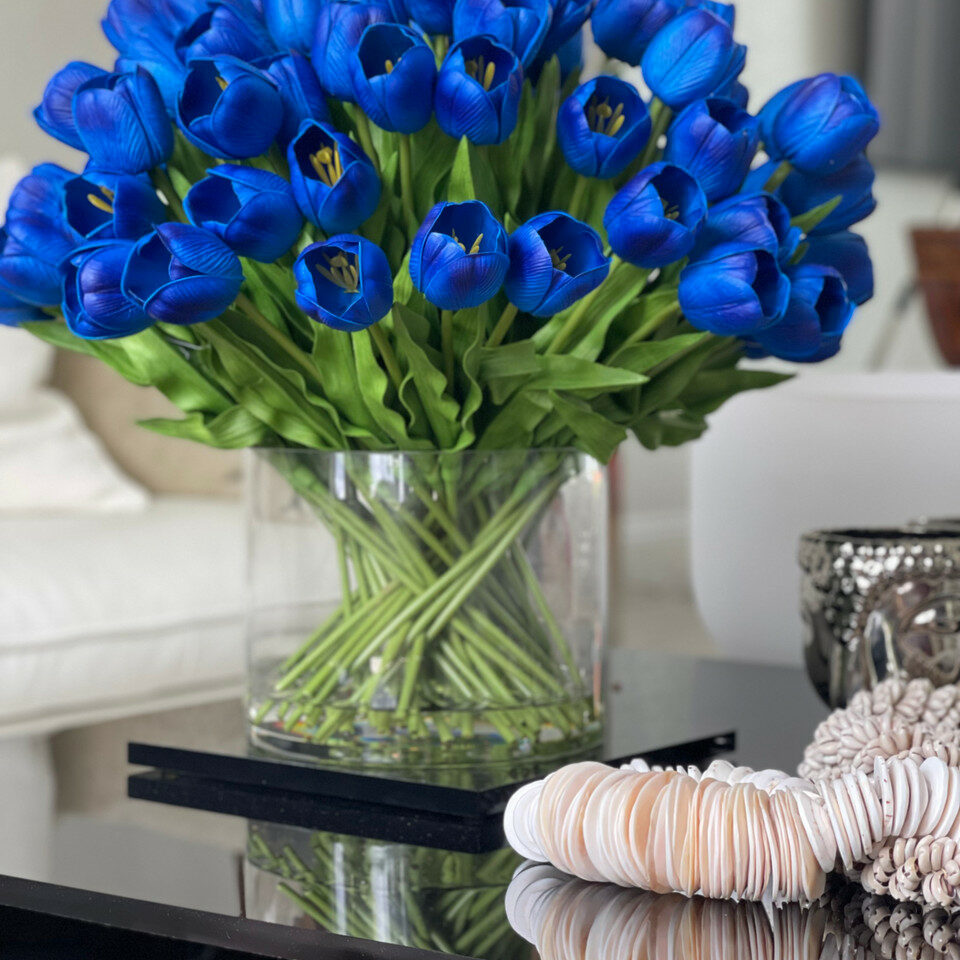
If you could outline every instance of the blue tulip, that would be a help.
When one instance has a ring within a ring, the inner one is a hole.
[[[72,62],[56,73],[46,86],[41,104],[34,111],[34,117],[38,125],[48,134],[66,144],[79,150],[84,148],[76,129],[73,116],[73,97],[79,87],[86,82],[99,76],[106,76],[106,71],[85,62]]]
[[[555,211],[537,215],[516,229],[510,236],[508,249],[510,262],[505,281],[505,291],[509,300],[522,311],[540,317],[551,316],[564,310],[600,285],[608,274],[610,262],[603,252],[603,244],[598,234],[588,225],[562,212]]]
[[[83,339],[92,340],[114,339],[135,334],[149,327],[153,322],[140,307],[124,294],[121,287],[122,276],[134,244],[113,241],[108,243],[94,244],[80,249],[67,265],[64,272],[62,311],[68,327],[73,334]]]
[[[72,253],[78,238],[64,218],[63,203],[64,189],[73,176],[71,172],[54,164],[45,163],[37,166],[17,184],[11,194],[7,211],[5,228],[11,239],[27,251],[34,252],[45,262],[57,265]]]
[[[387,131],[409,134],[420,130],[429,122],[432,111],[437,72],[434,53],[418,32],[407,26],[388,23],[375,23],[366,28],[350,65],[355,98],[358,104],[376,125]]]
[[[606,208],[603,221],[611,247],[619,257],[640,267],[651,268],[661,267],[682,259],[692,250],[707,213],[707,200],[695,179],[682,168],[661,162],[649,166],[636,175],[616,193]]]
[[[309,119],[329,122],[329,113],[325,96],[312,66],[307,58],[296,52],[274,56],[255,64],[269,75],[276,85],[283,102],[283,118],[276,142],[285,148],[296,134],[303,121]]]
[[[751,336],[774,323],[785,313],[790,293],[790,282],[782,273],[774,256],[764,250],[747,250],[720,246],[704,258],[691,262],[681,273],[678,294],[680,306],[684,316],[695,328],[724,336]]]
[[[278,48],[285,51],[292,50],[307,55],[311,50],[315,35],[317,23],[324,0],[264,0],[264,14],[266,23],[272,37]]]
[[[155,321],[188,325],[216,318],[233,303],[240,291],[244,278],[239,260],[226,244],[212,233],[194,226],[180,223],[165,223],[140,240],[131,250],[123,271],[121,286],[123,293]]]
[[[436,118],[443,132],[457,139],[465,136],[475,144],[498,144],[507,139],[516,127],[523,81],[523,69],[516,54],[488,37],[478,36],[457,43],[449,51],[438,74],[435,99]]]
[[[509,264],[507,235],[502,225],[482,201],[472,200],[459,203],[441,202],[434,205],[415,236],[410,253],[409,270],[414,286],[431,302],[442,309],[455,310],[478,306],[495,296],[503,284]]]
[[[25,302],[12,295],[0,287],[0,326],[16,327],[25,322],[50,319],[47,315],[40,309]]]
[[[266,73],[233,57],[224,57],[195,60],[191,65],[177,104],[177,122],[189,141],[213,157],[238,160],[247,159],[263,154],[274,141],[284,120],[284,104],[276,84]]]
[[[61,271],[58,263],[48,258],[43,248],[35,248],[19,242],[10,236],[4,227],[0,232],[0,290],[20,301],[36,307],[54,307],[60,302]]]
[[[73,99],[73,113],[76,132],[95,167],[104,171],[133,174],[142,173],[166,162],[173,150],[173,131],[161,94],[152,76],[141,66],[135,72],[124,74],[105,74],[91,78],[78,87]]]
[[[534,61],[543,43],[551,24],[552,10],[549,0],[456,0],[453,15],[453,37],[455,41],[462,41],[478,35],[488,35],[503,46],[514,51],[524,67],[529,67]]]
[[[323,88],[330,95],[344,101],[353,102],[354,96],[350,65],[363,33],[370,24],[390,21],[390,15],[386,7],[377,3],[354,2],[347,0],[333,0],[321,8],[317,24],[315,40],[312,50],[312,61]]]
[[[275,174],[259,169],[235,165],[221,165],[207,171],[208,176],[193,185],[184,200],[184,208],[190,222],[218,236],[237,254],[270,264],[287,253],[296,241],[303,227],[303,218],[289,183]]]
[[[825,265],[837,270],[843,278],[847,286],[849,297],[855,304],[860,305],[872,298],[874,290],[874,279],[873,266],[866,242],[860,235],[847,231],[832,234],[812,236],[807,241],[808,248],[803,262]]]
[[[64,219],[80,240],[138,239],[167,218],[166,209],[147,176],[138,176],[103,174],[89,168],[84,174],[67,180],[63,188],[63,205]]]
[[[312,318],[335,329],[350,332],[362,330],[378,322],[389,312],[393,304],[393,277],[385,254],[375,243],[356,235],[339,234],[322,243],[314,243],[301,253],[293,267],[297,283],[296,300],[301,309]]]
[[[633,66],[638,66],[651,40],[661,29],[684,9],[684,0],[599,0],[591,20],[594,40],[607,56],[627,63]]]
[[[793,215],[799,215],[839,196],[841,200],[837,207],[811,231],[815,234],[829,234],[845,229],[870,215],[877,205],[872,191],[876,172],[865,156],[861,156],[834,173],[819,176],[793,171],[778,189],[778,195]]]
[[[733,3],[719,2],[719,0],[687,0],[688,5],[706,10],[712,13],[722,19],[730,26],[731,30],[735,27],[736,11]]]
[[[561,83],[565,83],[568,77],[575,72],[582,70],[584,65],[584,51],[583,32],[581,31],[562,44],[556,54],[560,65]],[[538,65],[541,69],[545,62],[541,56],[531,70],[536,72]]]
[[[789,271],[791,288],[788,306],[782,318],[771,326],[755,333],[752,338],[767,354],[795,362],[819,362],[839,352],[841,338],[854,312],[854,305],[849,298],[846,286],[840,274],[831,267],[805,262]]]
[[[583,176],[609,178],[616,176],[638,157],[646,145],[651,132],[651,122],[646,105],[633,85],[616,77],[602,75],[580,86],[561,105],[557,118],[557,135],[559,144],[570,167]]]
[[[406,0],[406,6],[411,20],[419,26],[426,32],[433,35],[452,34],[453,30],[453,11],[455,0]]]
[[[582,28],[591,15],[596,5],[596,0],[552,0],[552,15],[549,28],[544,38],[537,57],[537,64],[542,65],[554,55],[560,55],[560,51],[572,40],[580,34]]]
[[[734,42],[731,28],[724,20],[704,9],[692,8],[672,19],[654,35],[642,57],[642,70],[644,79],[654,95],[673,109],[680,109],[695,100],[708,96],[734,81],[743,65],[745,50]]]
[[[741,186],[749,170],[759,144],[759,134],[756,119],[728,100],[712,98],[695,101],[685,108],[670,126],[664,158],[668,162],[684,167],[697,179],[710,202],[714,202],[736,192]]]
[[[206,9],[178,35],[176,42],[176,53],[185,64],[197,59],[224,56],[233,56],[246,61],[254,61],[276,51],[276,47],[265,25],[253,9],[232,0],[209,0]]]
[[[289,146],[288,153],[291,181],[296,200],[306,218],[329,234],[347,232],[354,229],[370,217],[378,206],[381,190],[380,180],[370,160],[360,147],[346,135],[338,132],[332,126],[314,121],[305,121],[296,137]]]
[[[693,254],[694,258],[702,257],[721,246],[743,250],[762,249],[774,256],[782,265],[790,261],[802,238],[801,230],[791,225],[790,213],[778,199],[766,193],[733,195],[710,209]]]
[[[879,115],[859,83],[852,77],[824,73],[812,78],[794,83],[778,93],[765,105],[759,116],[764,147],[771,159],[790,162],[796,169],[812,174],[824,174],[844,168],[861,153],[879,130]]]
[[[749,89],[738,79],[717,91],[713,96],[728,100],[733,103],[741,110],[746,110],[749,100]]]

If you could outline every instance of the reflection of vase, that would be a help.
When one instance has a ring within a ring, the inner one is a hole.
[[[929,228],[911,230],[917,269],[917,283],[924,296],[928,320],[939,350],[944,360],[952,366],[960,366],[960,231]]]
[[[365,839],[267,823],[249,823],[245,884],[246,911],[249,918],[297,926],[308,926],[360,938],[494,960],[520,960],[529,956],[529,947],[513,934],[505,914],[503,895],[521,858],[508,848],[487,854],[468,854]]]
[[[249,716],[252,740],[259,746],[309,758],[357,764],[444,766],[561,756],[593,747],[600,740],[600,667],[606,608],[607,488],[603,467],[577,451],[555,450],[442,453],[374,453],[261,450],[250,459],[250,529]]]

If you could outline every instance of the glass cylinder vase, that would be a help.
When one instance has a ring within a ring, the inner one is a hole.
[[[318,761],[422,768],[545,759],[590,750],[602,739],[600,671],[606,622],[608,497],[605,471],[596,461],[573,449],[481,452],[329,452],[262,449],[250,453],[248,476],[249,527],[248,714],[251,741],[259,747]]]

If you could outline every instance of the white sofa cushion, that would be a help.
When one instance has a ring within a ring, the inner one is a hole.
[[[0,736],[63,729],[87,722],[236,694],[241,688],[243,668],[243,509],[240,503],[199,498],[158,497],[143,513],[40,518],[10,517],[0,519]]]

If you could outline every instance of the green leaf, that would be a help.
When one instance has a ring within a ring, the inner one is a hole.
[[[645,448],[653,450],[661,446],[678,446],[700,437],[708,426],[703,418],[680,411],[671,411],[648,416],[635,421],[631,425],[631,429],[639,441]]]
[[[709,335],[702,332],[691,334],[684,334],[660,340],[643,341],[627,346],[616,353],[615,359],[618,366],[639,373],[646,373],[677,355],[686,351],[704,340]]]
[[[791,221],[792,225],[799,228],[804,234],[808,234],[832,213],[842,201],[842,194],[829,200],[795,217]]]
[[[476,308],[457,311],[453,318],[453,346],[461,381],[465,383],[459,418],[461,432],[455,448],[464,449],[470,446],[476,437],[473,420],[483,401],[483,391],[479,383],[480,357],[482,346],[485,340],[487,324],[487,308],[485,304]]]
[[[700,369],[716,345],[716,339],[711,337],[686,352],[678,354],[656,373],[640,390],[639,405],[635,413],[636,417],[641,418],[665,407],[674,402],[687,387]]]
[[[447,199],[453,202],[460,202],[476,199],[486,202],[497,216],[502,216],[502,202],[497,181],[490,163],[482,150],[464,137],[460,141],[451,171],[446,193]]]
[[[585,402],[562,396],[552,391],[550,397],[556,412],[573,434],[579,447],[602,463],[607,463],[619,445],[627,436],[626,430],[620,425],[593,411]]]
[[[434,118],[428,126],[412,136],[413,182],[416,209],[419,216],[424,216],[437,200],[437,187],[449,174],[458,149],[458,141],[445,134],[439,127]]]
[[[138,421],[140,426],[162,435],[185,439],[222,449],[237,449],[263,445],[269,441],[272,435],[266,425],[256,418],[244,407],[236,406],[212,417],[206,417],[200,412],[193,413],[181,420],[165,419],[158,418]]]
[[[760,370],[747,370],[734,368],[719,370],[704,370],[696,374],[679,396],[680,401],[688,412],[701,416],[712,412],[733,396],[744,391],[767,388],[791,379],[793,375]]]
[[[537,426],[552,409],[550,397],[546,394],[533,391],[520,391],[496,415],[483,433],[477,445],[477,449],[486,450],[514,449],[531,446],[534,432]]]

